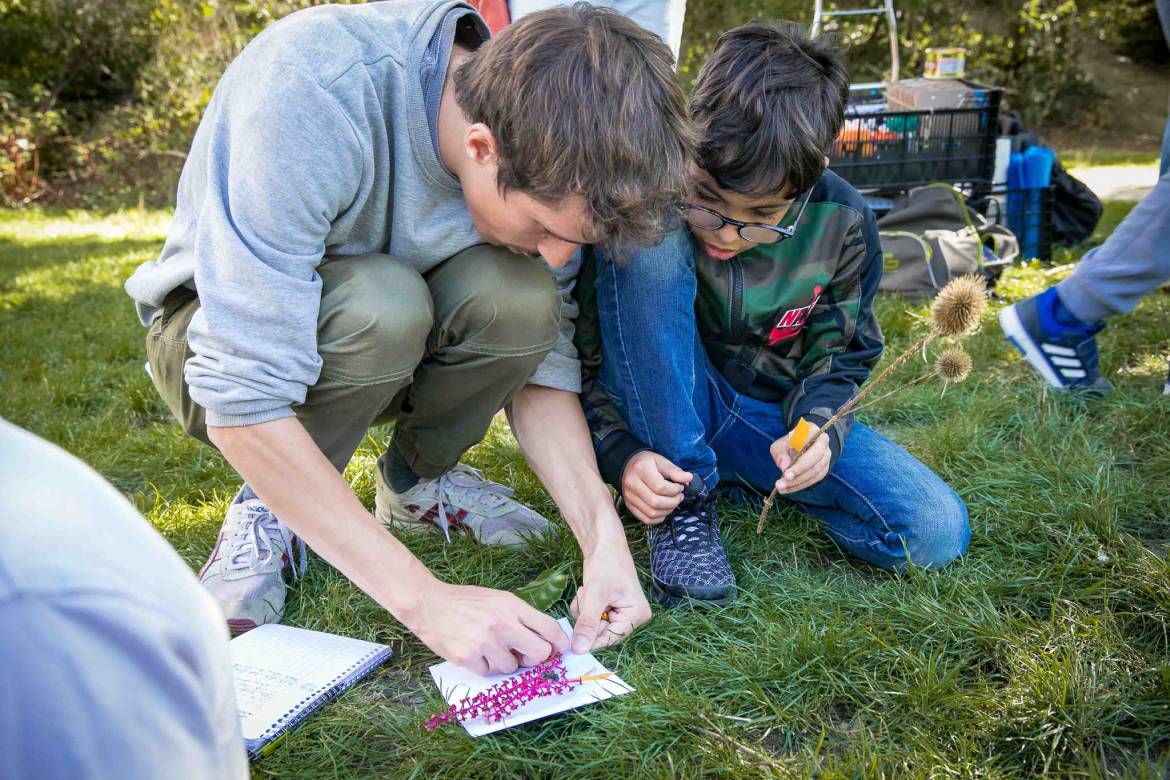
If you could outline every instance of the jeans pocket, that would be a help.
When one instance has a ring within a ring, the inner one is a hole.
[[[148,333],[146,341],[146,351],[152,380],[160,396],[177,419],[183,420],[182,404],[184,377],[183,371],[186,358],[186,345],[167,337],[164,330],[156,319]]]
[[[159,315],[153,323],[158,325],[161,333],[167,333],[173,317],[188,304],[197,298],[196,292],[184,286],[179,286],[170,292],[163,301]],[[178,339],[185,338],[185,332],[178,335]],[[171,339],[177,338],[174,334],[167,334]]]
[[[186,360],[192,356],[187,343],[170,337],[157,319],[146,337],[146,349],[152,381],[164,403],[185,432],[203,441],[208,442],[206,431],[206,412],[192,400],[185,379],[184,371]]]

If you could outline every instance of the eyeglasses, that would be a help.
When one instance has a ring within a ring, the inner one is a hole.
[[[758,244],[773,244],[793,237],[796,226],[804,212],[811,195],[811,188],[804,196],[797,214],[791,225],[786,227],[761,223],[743,222],[729,218],[717,212],[694,203],[686,203],[683,210],[684,219],[694,227],[706,230],[720,230],[726,223],[738,227],[738,235],[744,240]]]

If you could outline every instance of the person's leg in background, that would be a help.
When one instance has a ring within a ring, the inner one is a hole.
[[[1168,119],[1164,134],[1160,159],[1159,177],[1163,179],[1170,171],[1170,119]],[[1170,48],[1170,0],[1157,0],[1157,10],[1167,44]],[[1170,365],[1168,365],[1168,372],[1166,381],[1163,388],[1163,395],[1170,397]]]
[[[1112,384],[1100,374],[1096,337],[1109,317],[1132,311],[1145,296],[1170,280],[1170,123],[1168,119],[1163,144],[1159,178],[1152,190],[1126,217],[1104,243],[1084,254],[1070,277],[1038,295],[1003,309],[999,316],[1002,330],[1033,367],[1053,388],[1099,394],[1112,391]],[[1158,0],[1157,7],[1168,45],[1170,41],[1170,0]],[[1165,389],[1170,395],[1170,378]]]
[[[1160,156],[1159,178],[1163,178],[1170,170],[1170,120],[1168,120],[1165,130]]]
[[[909,563],[933,569],[942,568],[966,551],[970,536],[967,508],[961,498],[933,471],[900,446],[861,423],[854,423],[838,460],[823,481],[798,493],[782,496],[821,520],[827,532],[846,552],[890,571],[903,571]],[[718,459],[721,478],[725,483],[737,482],[762,495],[769,493],[780,475],[768,447],[787,432],[779,404],[767,403],[739,394],[713,372],[714,391],[729,410],[729,421],[712,441]]]
[[[1055,388],[1094,393],[1108,392],[1113,387],[1099,372],[1096,336],[1104,327],[1106,318],[1131,311],[1145,296],[1170,279],[1170,173],[1160,178],[1151,192],[1133,209],[1104,243],[1085,254],[1070,277],[1036,296],[1003,309],[998,316],[1004,332],[1035,369]]]
[[[1170,48],[1170,0],[1156,0],[1156,7],[1166,43]],[[1168,120],[1164,135],[1161,153],[1159,177],[1164,177],[1170,170],[1170,120]]]
[[[1147,295],[1170,278],[1170,176],[1163,176],[1141,202],[1132,210],[1104,243],[1087,253],[1077,265],[1073,275],[1056,285],[1060,301],[1076,319],[1083,323],[1096,324],[1116,315],[1128,313]]]
[[[600,0],[594,4],[613,8],[626,16],[645,29],[658,35],[671,49],[677,64],[680,51],[686,5],[686,0]],[[559,5],[571,5],[573,0],[509,0],[510,17],[513,22],[530,13]]]
[[[636,439],[692,475],[679,505],[659,524],[648,527],[653,590],[659,601],[669,606],[688,598],[722,604],[735,595],[735,580],[720,540],[714,491],[718,478],[715,455],[708,442],[721,417],[708,391],[707,360],[697,327],[694,308],[697,291],[693,245],[689,229],[684,227],[670,234],[659,246],[642,251],[622,265],[598,258],[596,287],[603,356],[599,381]]]

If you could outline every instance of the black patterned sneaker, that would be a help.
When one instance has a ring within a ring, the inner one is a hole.
[[[722,607],[734,598],[736,591],[735,577],[720,540],[714,494],[707,490],[701,478],[695,475],[685,489],[682,503],[660,524],[648,528],[653,593],[659,602],[668,607],[676,606],[690,599]]]

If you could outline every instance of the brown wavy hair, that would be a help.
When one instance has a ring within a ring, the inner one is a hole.
[[[486,124],[496,137],[500,152],[498,181],[501,191],[515,189],[553,207],[571,195],[585,200],[594,239],[615,253],[657,243],[677,223],[678,207],[685,197],[687,164],[694,151],[693,135],[686,118],[683,95],[675,77],[671,52],[663,41],[615,11],[581,2],[572,6],[552,8],[523,17],[475,51],[454,74],[456,98],[468,121]]]

